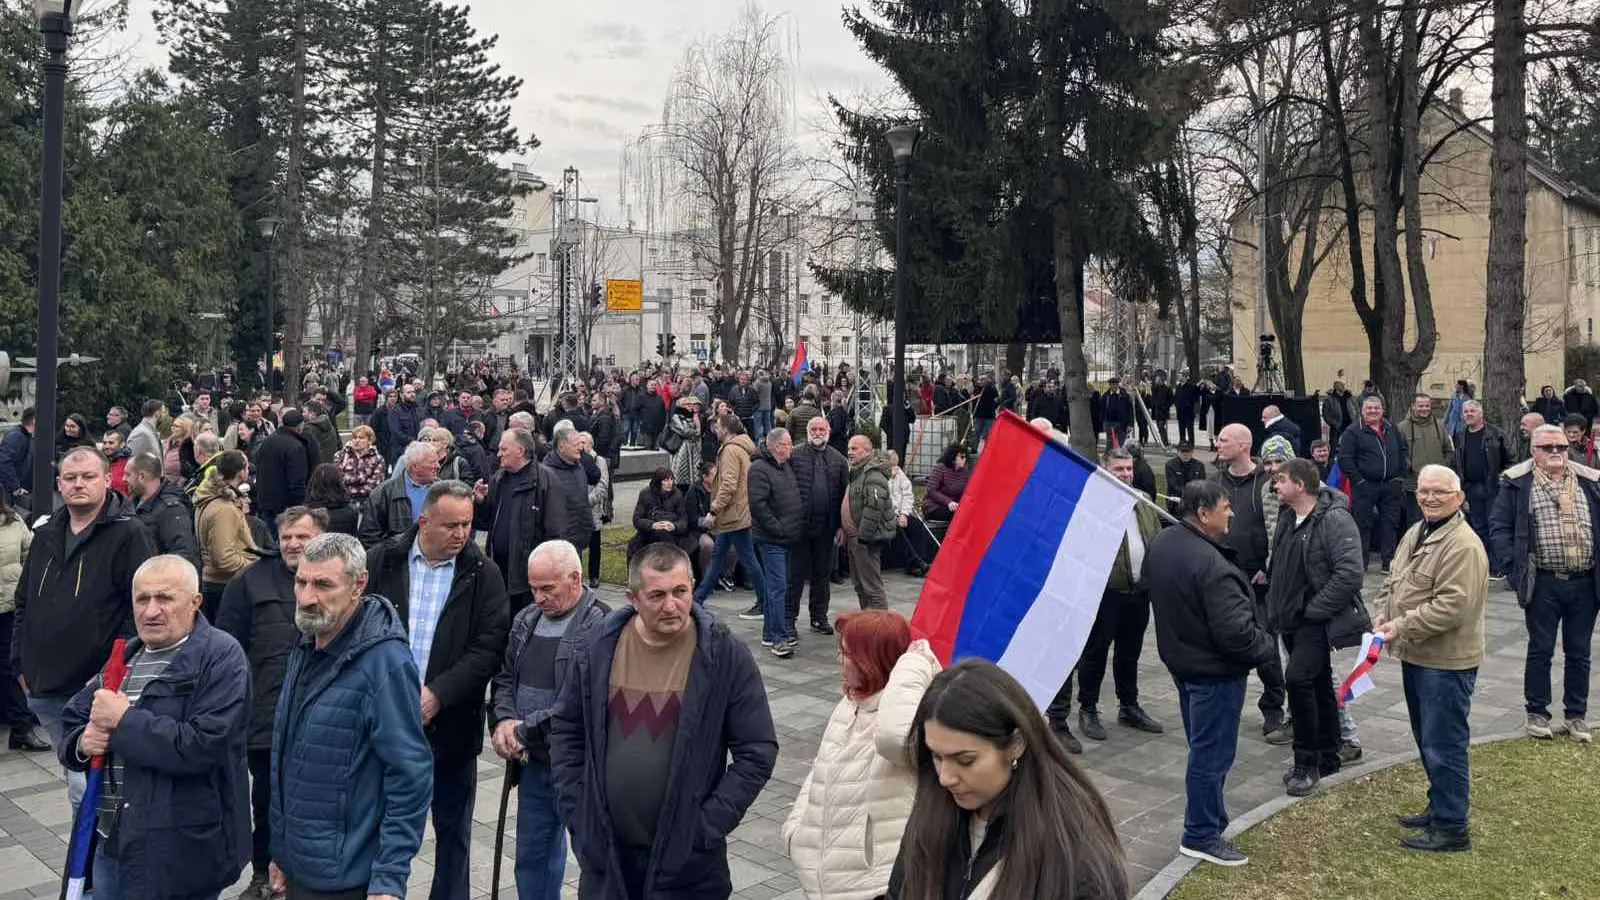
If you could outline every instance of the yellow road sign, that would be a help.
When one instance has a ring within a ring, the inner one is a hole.
[[[608,279],[606,285],[607,311],[642,312],[642,280]]]

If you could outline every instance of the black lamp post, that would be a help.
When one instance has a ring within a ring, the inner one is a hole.
[[[906,228],[909,185],[909,164],[920,135],[920,128],[914,124],[899,124],[886,131],[885,138],[890,146],[895,163],[897,188],[896,199],[896,259],[894,316],[895,332],[895,348],[892,380],[889,393],[890,411],[890,434],[884,444],[897,450],[903,465],[910,465],[905,453],[909,435],[909,424],[905,419],[905,348],[908,329],[907,320],[906,273],[909,257]]]
[[[38,329],[35,419],[32,456],[33,513],[50,514],[54,492],[54,443],[57,426],[57,386],[59,346],[59,292],[61,279],[64,163],[64,116],[67,63],[66,54],[72,29],[72,0],[34,0],[34,13],[48,54],[42,65],[44,80],[43,112],[44,116],[38,295]]]
[[[260,235],[269,243],[266,252],[267,274],[266,297],[266,315],[267,335],[266,362],[264,370],[264,379],[267,392],[273,392],[272,381],[276,339],[276,303],[274,277],[275,261],[275,238],[282,223],[281,219],[269,214],[257,220],[256,224]]]

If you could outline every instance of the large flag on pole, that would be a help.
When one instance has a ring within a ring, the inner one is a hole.
[[[84,795],[80,802],[71,837],[68,860],[60,896],[64,900],[82,900],[93,863],[97,815],[106,758],[103,754],[91,759]],[[127,673],[126,656],[126,639],[119,638],[114,641],[113,650],[103,672],[101,688],[111,691],[119,691]]]
[[[803,375],[811,370],[806,343],[802,340],[797,343],[794,359],[791,365],[790,376],[793,383],[797,385],[801,382]]]
[[[1134,493],[1088,460],[1011,413],[1004,411],[993,427],[983,453],[919,599],[912,623],[945,665],[973,656],[991,660],[1015,676],[1041,708],[1049,704],[1076,664],[1091,629],[1115,558],[1133,515]]]

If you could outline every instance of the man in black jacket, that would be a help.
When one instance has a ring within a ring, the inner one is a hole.
[[[278,552],[264,553],[261,561],[245,569],[229,582],[218,610],[217,627],[231,635],[243,649],[249,662],[251,691],[250,727],[247,742],[247,758],[251,781],[252,833],[252,880],[241,898],[271,897],[268,885],[270,829],[269,825],[271,749],[275,716],[290,654],[302,635],[294,620],[296,607],[294,578],[306,545],[328,529],[328,512],[297,505],[278,516]]]
[[[194,513],[187,496],[181,488],[163,481],[162,462],[153,454],[139,454],[129,461],[124,474],[137,519],[147,527],[159,553],[183,556],[198,567],[201,563],[194,527]]]
[[[502,571],[473,544],[474,488],[450,479],[429,487],[416,527],[367,551],[369,592],[388,598],[407,625],[412,654],[422,675],[421,706],[424,728],[434,755],[433,821],[436,838],[435,867],[431,898],[454,900],[470,894],[470,850],[478,755],[483,748],[483,704],[488,683],[499,669],[507,641],[510,617]]]
[[[1195,439],[1195,418],[1202,401],[1203,389],[1200,383],[1192,373],[1186,373],[1185,381],[1175,391],[1175,401],[1177,409],[1178,430],[1179,442],[1187,441],[1192,445]],[[1179,496],[1174,491],[1173,496]]]
[[[1342,473],[1351,480],[1353,513],[1362,537],[1364,553],[1376,542],[1383,573],[1388,574],[1401,529],[1403,505],[1403,479],[1409,468],[1408,448],[1400,431],[1384,418],[1384,402],[1376,396],[1368,396],[1361,404],[1361,421],[1350,426],[1339,439],[1338,456]]]
[[[1167,424],[1174,399],[1174,389],[1166,383],[1165,375],[1157,374],[1150,389],[1148,402],[1150,417],[1160,437],[1160,442],[1164,447],[1169,442]]]
[[[1448,466],[1459,474],[1466,497],[1465,513],[1472,528],[1486,548],[1490,546],[1490,519],[1499,486],[1500,476],[1514,461],[1514,450],[1504,434],[1498,427],[1486,422],[1481,405],[1475,400],[1467,400],[1461,408],[1465,427],[1456,443]],[[1500,570],[1497,558],[1490,553],[1491,580],[1503,580],[1505,576]]]
[[[1187,440],[1180,440],[1176,447],[1176,456],[1166,462],[1165,467],[1167,508],[1175,514],[1184,488],[1189,482],[1205,480],[1207,476],[1204,462],[1194,457],[1192,443]]]
[[[554,536],[569,539],[581,552],[589,548],[592,532],[601,524],[595,521],[588,497],[589,488],[600,481],[600,472],[593,458],[583,450],[578,431],[563,425],[555,429],[553,445],[543,461],[543,466],[561,486],[560,494],[565,503],[566,533]]]
[[[762,644],[771,648],[773,656],[783,659],[791,657],[798,640],[795,625],[786,612],[790,547],[800,538],[803,506],[795,474],[790,462],[794,447],[788,430],[774,427],[766,437],[763,449],[752,462],[748,478],[748,494],[754,538],[762,569],[761,589],[763,630]]]
[[[1268,601],[1270,625],[1289,647],[1289,661],[1284,673],[1293,715],[1293,765],[1284,778],[1289,796],[1305,796],[1315,790],[1320,778],[1337,772],[1341,766],[1340,745],[1341,721],[1332,683],[1331,648],[1357,646],[1369,625],[1361,598],[1363,570],[1359,531],[1347,510],[1344,494],[1324,487],[1312,461],[1291,458],[1275,477],[1276,490],[1286,509],[1278,518],[1270,571]]]
[[[734,413],[745,427],[747,434],[755,435],[755,413],[759,405],[759,397],[750,383],[751,377],[748,371],[741,371],[738,375],[738,382],[728,390],[727,400]]]
[[[1120,448],[1128,439],[1129,431],[1135,423],[1133,402],[1131,397],[1122,386],[1119,377],[1112,377],[1109,381],[1109,387],[1103,398],[1106,441],[1105,450]]]
[[[526,560],[533,549],[547,540],[564,538],[567,530],[566,505],[561,486],[548,469],[534,461],[538,443],[532,433],[524,429],[513,428],[502,434],[498,450],[499,468],[487,482],[480,481],[473,490],[476,498],[475,527],[488,532],[486,547],[489,556],[505,575],[512,617],[532,602],[531,589],[527,580]]]
[[[131,599],[135,571],[156,552],[147,530],[134,517],[132,505],[110,490],[109,464],[95,448],[86,446],[67,452],[60,464],[57,482],[64,505],[36,530],[19,578],[15,597],[14,636],[11,648],[11,671],[18,674],[30,707],[59,748],[62,737],[61,714],[69,699],[106,664],[116,638],[134,635]],[[81,772],[68,775],[69,798],[75,810],[86,783]]]
[[[1211,480],[1187,484],[1180,502],[1182,526],[1165,529],[1151,540],[1142,566],[1153,603],[1159,655],[1177,682],[1182,719],[1189,746],[1187,773],[1187,802],[1180,853],[1221,865],[1238,866],[1248,861],[1222,837],[1228,823],[1223,787],[1234,760],[1249,671],[1277,657],[1276,643],[1256,619],[1252,590],[1235,559],[1236,552],[1220,543],[1228,531],[1232,513],[1226,489]]]
[[[1286,417],[1277,405],[1271,405],[1264,408],[1261,415],[1265,439],[1275,436],[1281,436],[1288,440],[1296,456],[1305,452],[1301,430],[1297,424]]]
[[[283,413],[281,427],[262,444],[253,460],[256,474],[255,511],[271,527],[275,527],[276,517],[290,507],[304,503],[307,480],[313,466],[311,444],[300,435],[304,426],[301,411],[290,408]]]
[[[841,506],[849,479],[847,462],[844,455],[830,445],[830,426],[825,418],[814,416],[805,425],[806,443],[795,449],[790,462],[803,506],[800,533],[789,559],[788,590],[785,609],[788,631],[793,633],[801,598],[810,584],[809,612],[812,631],[827,636],[834,632],[830,622],[831,580],[836,548],[842,541]]]

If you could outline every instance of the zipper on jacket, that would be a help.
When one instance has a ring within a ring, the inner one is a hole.
[[[50,566],[53,561],[53,557],[47,559],[44,567],[41,572],[38,589],[38,592],[42,595],[45,589],[45,583],[49,570]]]
[[[83,574],[83,561],[81,557],[75,587],[74,596],[77,597],[81,596],[81,586]]]

